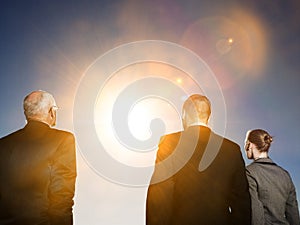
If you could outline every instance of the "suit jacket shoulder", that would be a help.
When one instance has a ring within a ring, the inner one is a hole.
[[[161,137],[159,143],[157,155],[156,162],[157,163],[166,159],[167,158],[172,154],[174,150],[174,145],[175,147],[178,143],[180,139],[182,132],[177,132],[169,134],[168,134]]]
[[[28,224],[23,221],[27,218],[29,224],[40,224],[45,223],[72,225],[72,211],[75,186],[76,172],[76,155],[74,135],[70,132],[51,128],[46,124],[36,121],[30,121],[25,127],[6,136],[0,139],[0,225],[3,218],[18,221],[13,224]]]

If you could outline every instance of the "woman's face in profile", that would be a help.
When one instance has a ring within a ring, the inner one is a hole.
[[[244,146],[246,153],[248,159],[253,159],[253,153],[251,148],[250,147],[250,142],[247,140],[245,143],[245,148]]]
[[[253,159],[253,153],[251,148],[250,147],[251,143],[248,139],[248,135],[249,133],[248,131],[246,136],[244,148],[246,152],[246,154],[248,159]]]

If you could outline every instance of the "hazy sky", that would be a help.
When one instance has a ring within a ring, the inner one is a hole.
[[[270,153],[273,160],[289,171],[296,186],[299,200],[300,184],[299,170],[300,148],[299,142],[300,90],[299,62],[300,54],[300,4],[299,0],[271,1],[207,0],[99,1],[93,0],[79,1],[22,1],[1,1],[0,24],[0,48],[1,122],[0,135],[3,136],[24,126],[25,122],[22,110],[22,101],[25,95],[36,89],[41,89],[51,92],[55,97],[59,106],[58,128],[73,131],[78,139],[78,176],[75,203],[75,225],[111,224],[116,225],[135,225],[144,224],[144,210],[146,187],[133,187],[127,184],[120,185],[116,178],[100,176],[98,171],[108,167],[112,172],[119,171],[109,162],[97,163],[98,158],[93,162],[89,157],[97,156],[91,139],[97,137],[104,146],[115,146],[108,153],[120,163],[136,169],[136,158],[142,165],[149,164],[153,151],[144,152],[128,150],[126,145],[119,151],[120,145],[111,144],[110,137],[118,133],[121,128],[109,129],[110,123],[106,124],[115,111],[111,108],[123,106],[134,114],[129,115],[129,128],[138,139],[147,139],[150,121],[154,118],[161,118],[166,128],[165,132],[172,132],[180,129],[179,109],[183,99],[178,99],[201,89],[211,97],[214,110],[214,119],[211,125],[219,133],[223,133],[243,147],[246,130],[262,127],[275,137]],[[197,53],[205,75],[186,71],[191,67],[196,68],[188,59]],[[138,46],[134,44],[146,40],[155,40],[153,48],[146,45]],[[161,131],[161,122],[150,128],[154,136],[156,128]],[[124,122],[124,115],[118,114],[116,121]],[[155,98],[142,98],[152,91]],[[86,126],[81,133],[76,130],[76,126]],[[135,176],[124,172],[128,179]],[[210,83],[209,79],[203,79],[206,75],[213,78]],[[135,98],[140,98],[135,104],[130,105]],[[246,164],[250,162],[243,153]],[[85,149],[85,140],[90,146]],[[154,61],[147,61],[148,57]],[[222,96],[222,102],[218,102]]]

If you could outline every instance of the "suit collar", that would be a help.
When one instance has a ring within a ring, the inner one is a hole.
[[[212,134],[213,136],[214,134],[209,127],[205,126],[197,125],[195,126],[191,126],[186,129],[183,133],[190,136],[191,137],[199,138],[199,141],[203,142],[207,142]]]
[[[50,126],[46,123],[40,121],[34,120],[29,120],[25,126],[25,128],[50,128]]]
[[[254,163],[267,164],[271,164],[276,165],[269,157],[267,158],[259,158],[254,161]]]
[[[211,131],[211,130],[208,126],[200,125],[191,125],[193,126],[189,126],[186,130],[199,129],[208,130],[206,131]]]
[[[45,123],[39,121],[33,120],[29,120],[28,122],[22,130],[23,130],[23,136],[24,134],[26,138],[31,138],[29,139],[36,138],[40,138],[47,134],[51,129],[49,125]]]

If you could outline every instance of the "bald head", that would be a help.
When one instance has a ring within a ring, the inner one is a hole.
[[[202,95],[196,94],[189,96],[189,98],[184,102],[183,109],[183,124],[185,128],[191,125],[192,124],[202,122],[200,123],[208,124],[208,121],[211,114],[211,106],[210,102],[207,97]]]
[[[43,122],[49,124],[50,126],[54,126],[56,122],[56,103],[53,97],[50,93],[44,91],[38,90],[40,91],[34,91],[27,95],[24,99],[23,105],[24,109],[24,113],[27,120],[35,120]]]

